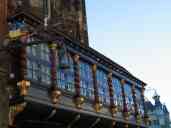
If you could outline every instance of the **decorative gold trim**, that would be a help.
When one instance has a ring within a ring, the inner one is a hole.
[[[97,67],[97,65],[95,64],[93,64],[92,68],[94,73],[95,71],[96,73]]]
[[[50,43],[48,46],[49,48],[55,50],[57,48],[57,44],[55,43]]]
[[[83,96],[78,96],[80,97],[76,97],[75,100],[75,104],[78,109],[81,109],[83,104],[85,100]]]
[[[96,112],[100,112],[103,106],[103,104],[101,103],[95,103],[94,108]]]
[[[24,80],[20,81],[17,83],[18,88],[19,87],[21,97],[22,96],[26,96],[28,93],[29,88],[31,84],[30,85],[30,81]]]
[[[126,82],[125,81],[123,78],[121,81],[121,85],[124,86]]]
[[[112,106],[111,109],[112,117],[114,117],[118,111],[118,110],[117,106]]]
[[[15,121],[14,123],[16,115],[22,112],[22,110],[23,112],[26,106],[28,104],[24,102],[24,103],[13,105],[9,107],[9,126],[15,126]]]
[[[77,53],[74,57],[74,61],[77,62],[78,62],[80,57]]]

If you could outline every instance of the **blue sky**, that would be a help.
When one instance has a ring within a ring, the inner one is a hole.
[[[123,66],[129,70],[133,74],[139,78],[147,83],[149,87],[156,89],[161,96],[161,101],[166,104],[171,112],[171,67],[170,69],[171,63],[171,6],[171,0],[112,0],[87,0],[86,2],[88,22],[89,38],[90,42],[90,46],[94,48]]]

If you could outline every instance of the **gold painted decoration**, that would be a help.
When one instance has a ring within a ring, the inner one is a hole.
[[[24,102],[24,103],[13,105],[9,107],[9,117],[8,115],[9,119],[9,126],[15,126],[15,118],[17,114],[22,112],[22,110],[23,112],[27,104]]]
[[[114,117],[115,115],[118,111],[117,105],[116,107],[115,105],[111,107],[112,116]]]
[[[22,96],[26,96],[28,93],[29,88],[31,84],[30,85],[30,81],[26,80],[23,80],[19,82],[18,81],[17,85],[19,88],[21,97]]]
[[[77,108],[80,109],[81,109],[83,104],[85,100],[83,96],[79,96],[75,98],[75,103]]]
[[[123,78],[121,81],[121,85],[124,86],[125,84],[125,80]]]
[[[100,112],[103,106],[103,104],[101,103],[95,103],[94,107],[96,112]]]
[[[57,44],[55,43],[51,43],[47,46],[51,49],[54,50],[57,48]]]

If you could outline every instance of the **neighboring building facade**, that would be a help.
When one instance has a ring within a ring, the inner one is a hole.
[[[145,103],[147,110],[149,116],[150,122],[149,128],[170,128],[170,115],[168,110],[165,104],[164,106],[160,101],[160,97],[156,92],[153,98],[155,102],[154,106],[150,101],[148,101]]]
[[[3,77],[7,82],[6,84],[2,84],[0,87],[7,87],[9,98],[5,97],[6,101],[9,102],[10,106],[4,109],[0,102],[0,107],[8,112],[9,107],[9,126],[19,128],[54,128],[58,127],[63,128],[129,128],[145,128],[147,123],[147,114],[145,109],[144,92],[146,84],[134,76],[125,69],[111,60],[90,47],[89,45],[86,19],[85,0],[9,0],[8,7],[8,31],[2,44],[5,44],[5,48],[8,52],[10,56],[6,65],[7,78]],[[0,117],[4,117],[0,113]],[[4,28],[0,30],[5,30]]]

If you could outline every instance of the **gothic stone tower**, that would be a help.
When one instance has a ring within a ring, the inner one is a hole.
[[[87,23],[85,3],[85,0],[13,0],[15,4],[12,6],[18,6],[13,8],[17,8],[18,7],[24,9],[28,12],[29,12],[42,19],[43,20],[45,14],[49,13],[48,14],[50,18],[48,22],[51,26],[56,28],[56,30],[62,33],[72,39],[73,41],[81,43],[83,45],[88,45],[88,40]]]

